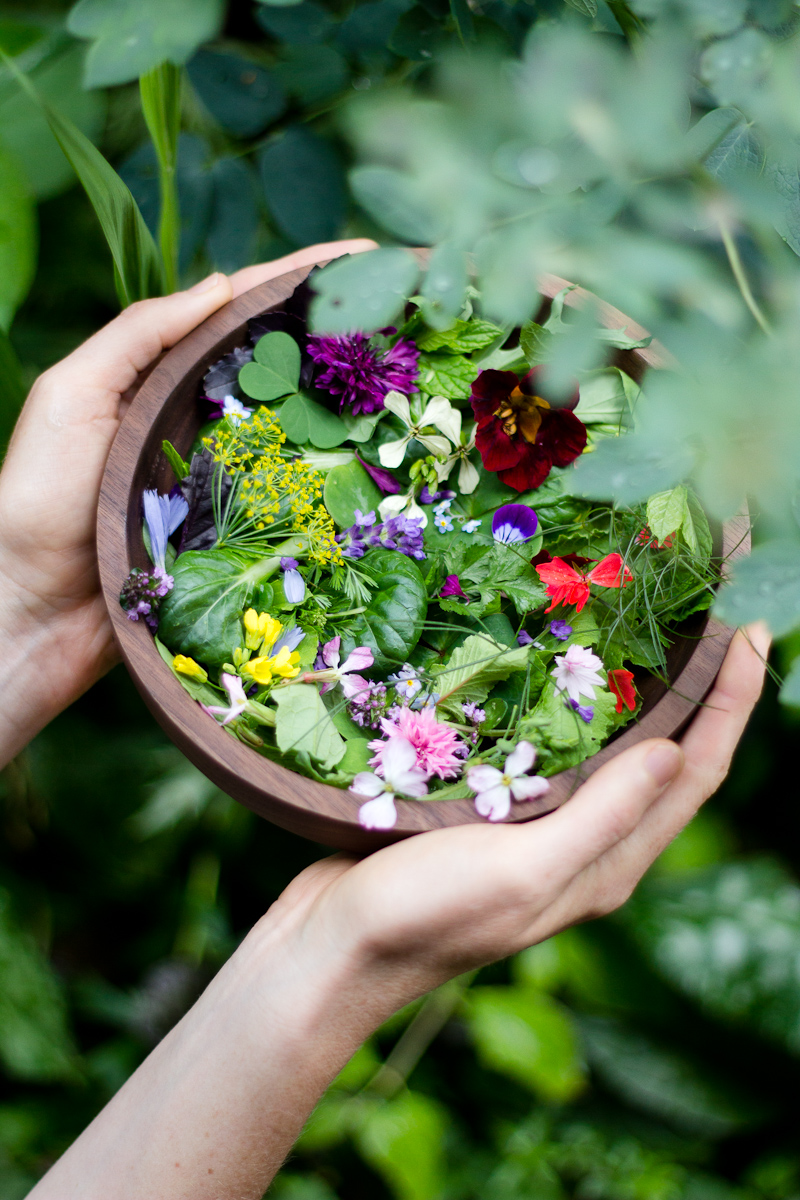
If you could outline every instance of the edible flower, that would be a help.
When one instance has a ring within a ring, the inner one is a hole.
[[[384,409],[386,395],[396,388],[405,393],[417,391],[415,382],[418,369],[419,350],[412,341],[400,338],[392,347],[381,342],[384,338],[397,332],[394,327],[388,327],[371,336],[358,333],[337,337],[313,335],[308,339],[308,353],[315,362],[326,368],[315,380],[317,387],[340,396],[340,409],[349,409],[354,415],[371,413]]]
[[[526,542],[535,536],[538,526],[538,517],[534,510],[527,505],[519,504],[509,504],[499,507],[494,514],[492,522],[492,533],[495,541],[508,545]]]
[[[440,591],[440,598],[457,597],[465,602],[469,602],[469,598],[462,588],[457,574],[452,574],[447,576],[443,585]]]
[[[337,635],[322,646],[315,665],[314,681],[321,682],[320,692],[323,693],[340,684],[347,699],[354,695],[366,685],[364,680],[359,676],[354,676],[350,679],[344,678],[349,674],[369,669],[374,661],[372,650],[368,646],[355,647],[340,666],[340,658],[341,636]]]
[[[567,700],[565,703],[575,711],[581,718],[587,724],[591,722],[594,716],[594,708],[590,706],[581,706],[577,700]]]
[[[201,706],[208,713],[216,718],[221,717],[220,724],[225,725],[240,715],[247,706],[247,699],[240,676],[224,673],[221,676],[221,682],[228,695],[229,701],[229,706]]]
[[[622,713],[623,705],[633,712],[636,706],[637,694],[633,683],[634,673],[621,667],[608,671],[607,682],[610,690],[616,698],[615,710],[618,714]]]
[[[285,599],[290,603],[301,603],[305,597],[306,588],[304,579],[298,570],[298,561],[290,557],[281,557],[280,564],[283,574],[283,584]]]
[[[461,494],[471,494],[477,488],[480,476],[477,469],[468,457],[476,449],[476,439],[477,425],[472,426],[469,434],[465,437],[461,430],[462,414],[459,410],[454,410],[453,430],[458,436],[451,438],[455,446],[447,455],[444,461],[437,466],[437,474],[440,481],[448,479],[454,467],[459,463],[458,488]]]
[[[355,457],[356,459],[373,480],[381,491],[386,494],[397,494],[402,490],[401,485],[394,476],[390,472],[379,467],[374,466],[362,458],[356,452]]]
[[[404,700],[411,701],[422,689],[422,683],[415,668],[410,664],[406,662],[398,672],[387,676],[387,682],[393,685],[399,697]]]
[[[274,675],[287,679],[294,678],[299,672],[299,655],[295,649],[304,638],[304,631],[296,625],[281,634],[282,624],[267,613],[257,613],[253,608],[246,610],[243,619],[246,647],[251,650],[261,650],[260,655],[244,663],[241,668],[243,674],[248,675],[257,683],[263,685],[270,683]]]
[[[550,623],[549,630],[550,634],[558,640],[566,641],[571,635],[573,631],[573,627],[563,620],[554,619]]]
[[[238,426],[242,420],[246,420],[253,414],[253,409],[246,407],[239,399],[229,394],[224,396],[222,402],[217,402],[219,406],[218,411],[213,411],[209,414],[212,419],[219,418],[228,418],[232,425]]]
[[[434,774],[443,779],[455,777],[461,770],[464,745],[455,730],[444,722],[438,721],[432,707],[415,711],[408,707],[394,707],[380,722],[381,730],[388,741],[376,740],[369,743],[369,747],[376,752],[369,764],[375,766],[378,774],[384,774],[383,762],[387,747],[398,738],[406,739],[414,747],[418,765],[425,773],[426,777]]]
[[[543,398],[542,368],[535,368],[520,379],[513,371],[483,370],[472,385],[471,404],[477,421],[476,442],[484,467],[497,473],[502,482],[520,492],[539,487],[543,483],[553,466],[566,467],[584,451],[587,439],[586,429],[572,411],[580,400],[578,390],[567,399]]]
[[[172,495],[160,494],[154,489],[146,489],[143,494],[144,517],[150,541],[150,554],[156,569],[166,575],[166,551],[169,537],[183,521],[189,512],[188,503],[181,494]]]
[[[475,533],[482,524],[482,519],[472,519],[465,522],[462,527],[462,532],[469,534]]]
[[[438,457],[445,455],[449,452],[451,442],[457,441],[460,436],[460,413],[452,407],[449,400],[442,396],[431,398],[418,418],[412,416],[410,404],[407,396],[397,391],[391,391],[384,397],[384,406],[402,421],[408,432],[398,440],[385,443],[379,447],[379,460],[384,467],[397,468],[402,463],[411,440],[417,440],[431,453]],[[440,430],[440,434],[422,432],[430,425]]]
[[[173,659],[172,666],[175,671],[188,677],[204,682],[208,681],[208,674],[197,662],[190,657],[178,654]]]
[[[281,623],[267,613],[258,613],[251,608],[245,611],[243,618],[243,623],[245,631],[245,646],[251,650],[256,650],[263,646],[271,647],[277,638],[282,628]]]
[[[550,782],[539,776],[531,777],[526,774],[534,764],[537,755],[534,747],[528,741],[520,741],[507,758],[502,770],[486,764],[470,767],[466,773],[466,783],[475,793],[475,807],[478,814],[493,822],[504,820],[509,815],[512,799],[518,802],[539,798],[550,790]]]
[[[418,799],[428,793],[427,773],[418,765],[416,749],[408,740],[402,737],[394,737],[386,745],[382,758],[383,778],[373,772],[362,772],[356,775],[349,790],[356,796],[372,797],[360,806],[358,817],[359,822],[364,828],[385,830],[393,828],[398,818],[394,802],[395,794],[401,793]]]
[[[557,557],[548,562],[534,567],[540,578],[547,585],[546,593],[553,601],[544,612],[550,612],[560,603],[567,605],[575,605],[579,614],[590,597],[589,584],[615,588],[624,587],[633,577],[632,571],[624,564],[621,554],[615,552],[598,561],[587,574],[582,574],[564,560]]]
[[[565,655],[555,655],[555,665],[551,673],[555,681],[555,687],[558,692],[565,691],[569,699],[579,702],[582,696],[595,700],[595,686],[604,686],[606,680],[599,673],[603,668],[602,660],[587,648],[574,644],[568,647]]]
[[[299,652],[290,650],[288,645],[283,645],[272,655],[267,654],[248,660],[241,668],[243,674],[247,675],[257,683],[263,686],[271,682],[275,674],[284,679],[290,679],[299,674]]]

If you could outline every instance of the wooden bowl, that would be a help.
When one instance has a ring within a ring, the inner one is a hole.
[[[226,793],[269,820],[295,833],[332,847],[361,853],[426,830],[480,821],[470,799],[435,802],[399,801],[397,826],[389,832],[366,831],[356,823],[360,802],[347,791],[312,781],[260,756],[212,721],[189,696],[160,657],[145,623],[128,621],[119,603],[120,587],[132,568],[149,566],[141,531],[141,496],[144,488],[170,489],[174,478],[160,447],[165,437],[186,455],[203,420],[197,399],[201,382],[210,365],[247,339],[247,319],[283,304],[310,270],[304,267],[250,290],[215,313],[164,356],[142,385],[122,423],[108,460],[99,503],[97,541],[103,593],[119,648],[136,685],[159,724],[190,761]],[[570,796],[579,782],[612,756],[647,737],[673,737],[681,731],[712,686],[734,631],[701,612],[686,622],[667,656],[672,690],[649,675],[642,682],[643,705],[639,719],[587,762],[551,778],[551,791],[541,799],[514,805],[509,822],[527,821],[560,806]],[[749,551],[749,524],[745,514],[716,531],[716,551],[727,563]],[[614,362],[638,380],[647,368],[665,365],[664,350],[653,345],[648,349],[620,352]],[[646,332],[617,310],[601,302],[598,315],[606,328],[626,327],[639,338]],[[540,283],[544,312],[567,281],[548,275]],[[588,294],[577,288],[568,294],[567,303],[575,307],[585,302]]]

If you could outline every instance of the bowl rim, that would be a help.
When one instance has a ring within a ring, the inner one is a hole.
[[[150,464],[144,459],[155,423],[165,411],[189,370],[238,333],[245,337],[248,319],[285,302],[314,267],[310,266],[287,272],[238,296],[216,312],[168,351],[145,378],[123,419],[109,455],[101,487],[97,526],[97,545],[102,590],[117,645],[138,690],[162,727],[185,754],[219,787],[274,823],[329,845],[361,851],[438,828],[483,822],[470,799],[434,801],[397,800],[397,825],[390,831],[366,831],[356,822],[361,801],[348,791],[312,780],[258,754],[209,717],[179,683],[161,657],[146,623],[128,620],[118,601],[122,582],[143,552],[138,504],[133,494],[134,482]],[[683,728],[711,689],[734,631],[710,616],[694,650],[666,693],[647,713],[586,762],[550,778],[550,792],[541,799],[515,804],[505,823],[526,822],[560,806],[583,780],[616,754],[647,737],[674,737]],[[633,337],[645,337],[646,331],[626,315],[578,286],[566,295],[566,304],[577,308],[590,301],[596,304],[599,319],[608,329],[624,326]],[[749,515],[744,511],[723,525],[722,552],[725,575],[732,561],[750,552]],[[653,342],[648,348],[631,352],[643,367],[663,367],[671,361],[664,348]],[[544,275],[538,280],[542,299],[551,299],[570,283],[556,275]]]

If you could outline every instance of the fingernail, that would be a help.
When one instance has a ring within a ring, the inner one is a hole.
[[[653,748],[647,755],[645,761],[645,767],[659,786],[663,787],[678,775],[683,765],[683,755],[678,746],[673,743],[666,743]]]
[[[188,290],[188,294],[192,294],[197,295],[205,293],[216,287],[220,281],[221,277],[220,272],[216,272],[205,279],[196,284]]]

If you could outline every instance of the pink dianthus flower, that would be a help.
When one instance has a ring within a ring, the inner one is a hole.
[[[386,738],[402,737],[408,740],[414,748],[417,756],[417,765],[429,775],[438,775],[441,779],[455,778],[463,768],[463,755],[466,747],[454,729],[445,723],[437,720],[434,709],[428,708],[415,711],[405,706],[393,708],[388,716],[381,718],[380,727]],[[389,742],[375,739],[368,744],[376,753],[369,763],[382,775],[383,754]]]

